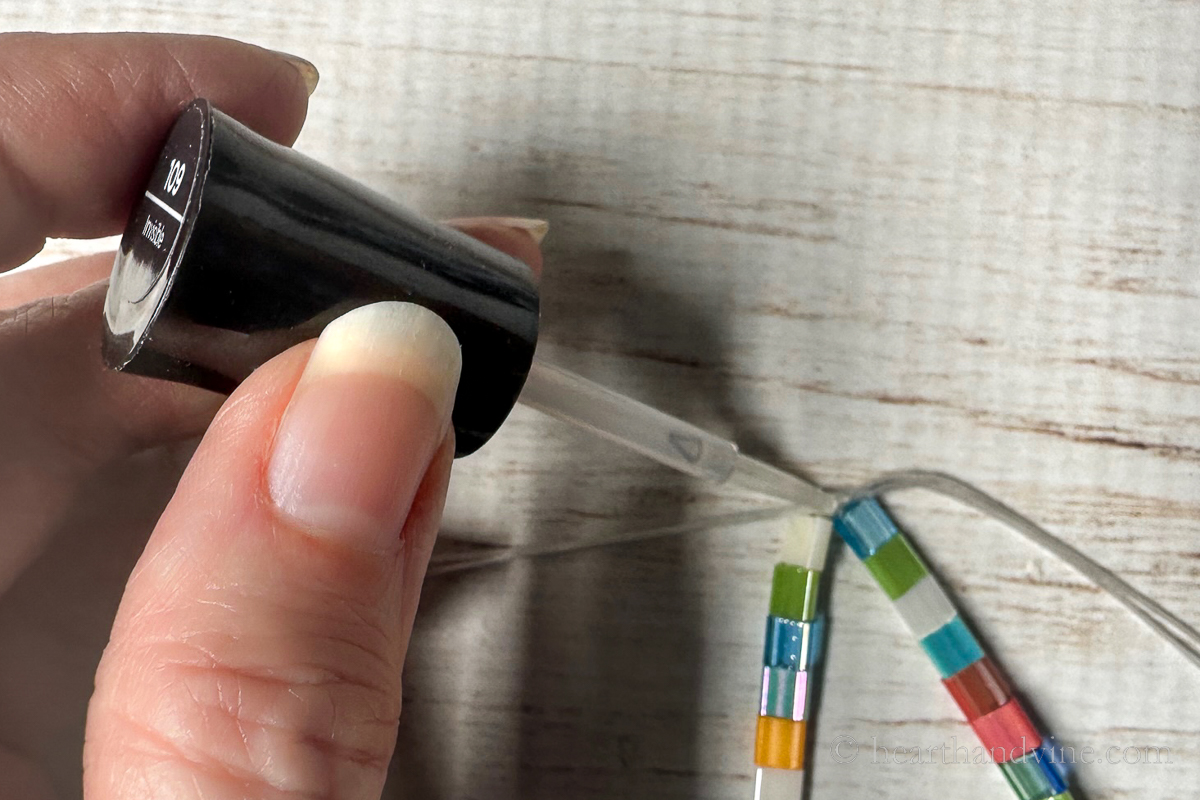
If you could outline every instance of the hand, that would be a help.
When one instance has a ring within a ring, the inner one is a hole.
[[[227,400],[196,389],[110,372],[99,361],[101,306],[111,254],[0,277],[0,798],[79,797],[80,731],[94,675],[83,753],[83,794],[89,800],[325,797],[379,799],[400,713],[400,674],[425,569],[443,505],[453,446],[448,416],[458,371],[457,341],[440,318],[413,305],[390,303],[364,307],[332,323],[319,340],[295,347],[263,366]],[[0,35],[0,271],[38,252],[47,236],[91,237],[119,232],[173,118],[192,97],[203,96],[267,137],[290,144],[302,125],[315,72],[304,62],[244,44],[212,38],[144,35],[60,36]],[[537,235],[519,220],[460,221],[459,227],[541,269]],[[207,432],[175,489],[180,469],[205,428]],[[145,544],[131,576],[129,562]]]

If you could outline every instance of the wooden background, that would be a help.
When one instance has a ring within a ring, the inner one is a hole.
[[[1200,362],[1197,206],[1200,190],[1200,3],[1184,0],[947,0],[596,0],[362,0],[302,4],[280,0],[0,0],[4,29],[161,30],[225,34],[310,57],[323,74],[299,148],[432,215],[507,213],[548,218],[544,351],[560,362],[742,441],[748,450],[838,486],[909,465],[941,469],[977,482],[1046,524],[1200,627]],[[747,798],[762,630],[777,530],[761,524],[440,579],[429,584],[406,677],[406,702],[392,795],[397,798]],[[1087,798],[1193,798],[1200,781],[1200,674],[1116,604],[1052,559],[951,504],[914,493],[895,506],[994,652],[1050,729],[1075,748],[1170,748],[1170,765],[1081,764],[1077,780]],[[842,556],[835,567],[827,677],[812,762],[814,798],[1009,797],[992,766],[875,763],[870,749],[976,743],[930,666],[859,564]],[[458,464],[446,534],[488,541],[543,542],[637,528],[746,506],[521,408],[487,450]],[[863,746],[855,763],[836,763],[828,749],[841,735]]]

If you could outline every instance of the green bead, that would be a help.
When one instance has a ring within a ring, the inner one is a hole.
[[[816,615],[817,594],[820,572],[806,569],[791,564],[779,563],[775,567],[772,585],[770,604],[770,612],[772,616],[798,621],[812,621]]]
[[[1074,799],[1070,792],[1066,791],[1054,796],[1051,800],[1074,800]]]
[[[1018,800],[1047,800],[1052,797],[1053,788],[1047,779],[1042,767],[1035,758],[1026,757],[1016,760],[1008,761],[999,765],[1006,779],[1017,796]]]
[[[926,568],[912,549],[903,534],[896,534],[863,562],[880,586],[892,601],[903,595],[928,573]]]

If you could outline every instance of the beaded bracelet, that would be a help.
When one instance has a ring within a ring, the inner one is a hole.
[[[811,678],[813,669],[818,663],[823,620],[818,607],[818,591],[831,533],[830,519],[798,515],[788,520],[779,561],[774,569],[766,629],[760,704],[755,743],[755,800],[799,800],[803,790],[808,717],[815,683]]]
[[[1073,800],[1064,777],[1052,758],[1048,745],[1017,700],[1006,678],[987,656],[953,604],[899,528],[875,497],[862,497],[842,506],[833,518],[833,528],[866,567],[937,668],[947,689],[1020,800]]]

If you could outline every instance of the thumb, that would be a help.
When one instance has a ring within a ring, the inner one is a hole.
[[[329,325],[315,344],[299,345],[258,369],[225,404],[201,444],[128,583],[98,675],[87,722],[84,787],[86,800],[258,800],[303,797],[379,800],[395,739],[401,699],[400,675],[424,574],[443,505],[453,451],[449,419],[460,368],[459,346],[447,324],[425,308],[405,303],[381,303],[354,310]]]

